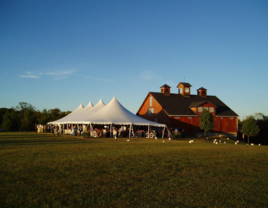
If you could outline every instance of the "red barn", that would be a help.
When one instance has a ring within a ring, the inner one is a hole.
[[[214,117],[214,127],[213,131],[227,133],[237,135],[238,125],[238,115],[232,110],[224,103],[220,99],[215,96],[211,96],[207,95],[207,89],[200,87],[202,88],[197,89],[197,94],[192,96],[191,91],[191,85],[188,83],[180,82],[178,86],[179,90],[178,94],[174,93],[170,93],[170,86],[166,85],[166,84],[161,87],[161,92],[149,92],[137,113],[137,115],[148,120],[153,121],[160,123],[166,124],[168,127],[177,128],[181,131],[184,129],[185,133],[193,133],[202,132],[200,125],[199,116],[203,111],[205,109],[209,111]]]

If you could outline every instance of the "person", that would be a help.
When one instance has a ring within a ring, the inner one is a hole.
[[[124,127],[122,125],[119,132],[121,133],[119,133],[121,138],[122,136],[123,138]]]
[[[56,135],[59,136],[59,127],[60,126],[56,125]]]
[[[47,126],[48,125],[44,124],[43,132],[46,133],[47,131]]]
[[[54,134],[54,126],[52,124],[51,130],[53,136]]]
[[[106,132],[107,134],[107,131],[105,127],[103,130],[103,137],[107,137]]]
[[[82,125],[80,125],[79,127],[80,137],[82,134]]]
[[[113,133],[113,137],[116,137],[117,136],[117,132],[115,128],[114,127]]]

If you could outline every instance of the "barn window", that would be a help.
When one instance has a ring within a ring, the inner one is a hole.
[[[180,117],[175,117],[175,119],[180,119]]]
[[[198,107],[198,112],[202,112],[203,110],[203,108],[202,107]]]
[[[234,117],[230,117],[230,120],[234,119],[232,118]]]
[[[212,113],[214,112],[214,108],[213,107],[209,107],[209,112]]]
[[[208,111],[208,107],[203,107],[205,108],[203,109]]]
[[[152,97],[150,97],[150,106],[152,106]]]
[[[185,89],[186,94],[187,93],[189,93],[189,88],[187,86]]]
[[[193,117],[188,117],[188,119],[191,119]]]
[[[149,114],[154,113],[154,108],[149,108],[149,113],[151,113]]]

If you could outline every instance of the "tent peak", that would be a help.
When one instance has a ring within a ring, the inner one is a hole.
[[[86,107],[88,108],[89,107],[94,107],[91,101],[90,101]]]
[[[105,105],[102,99],[98,100],[100,101],[94,106],[101,105]]]

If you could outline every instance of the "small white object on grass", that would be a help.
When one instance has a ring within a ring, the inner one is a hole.
[[[229,140],[229,138],[226,139]]]
[[[221,143],[221,140],[219,140],[219,143]]]
[[[171,140],[171,138],[168,139]]]
[[[235,142],[235,145],[237,145],[237,142]]]
[[[116,135],[115,138],[116,140]]]
[[[154,138],[157,140],[157,137]]]
[[[251,143],[252,146],[255,146],[253,145],[255,144]]]
[[[164,143],[164,139],[162,142]]]
[[[261,144],[258,145],[261,146]]]
[[[131,140],[126,140],[129,141]]]
[[[215,142],[215,144],[218,144],[218,142]]]
[[[224,145],[226,143],[224,140]]]

